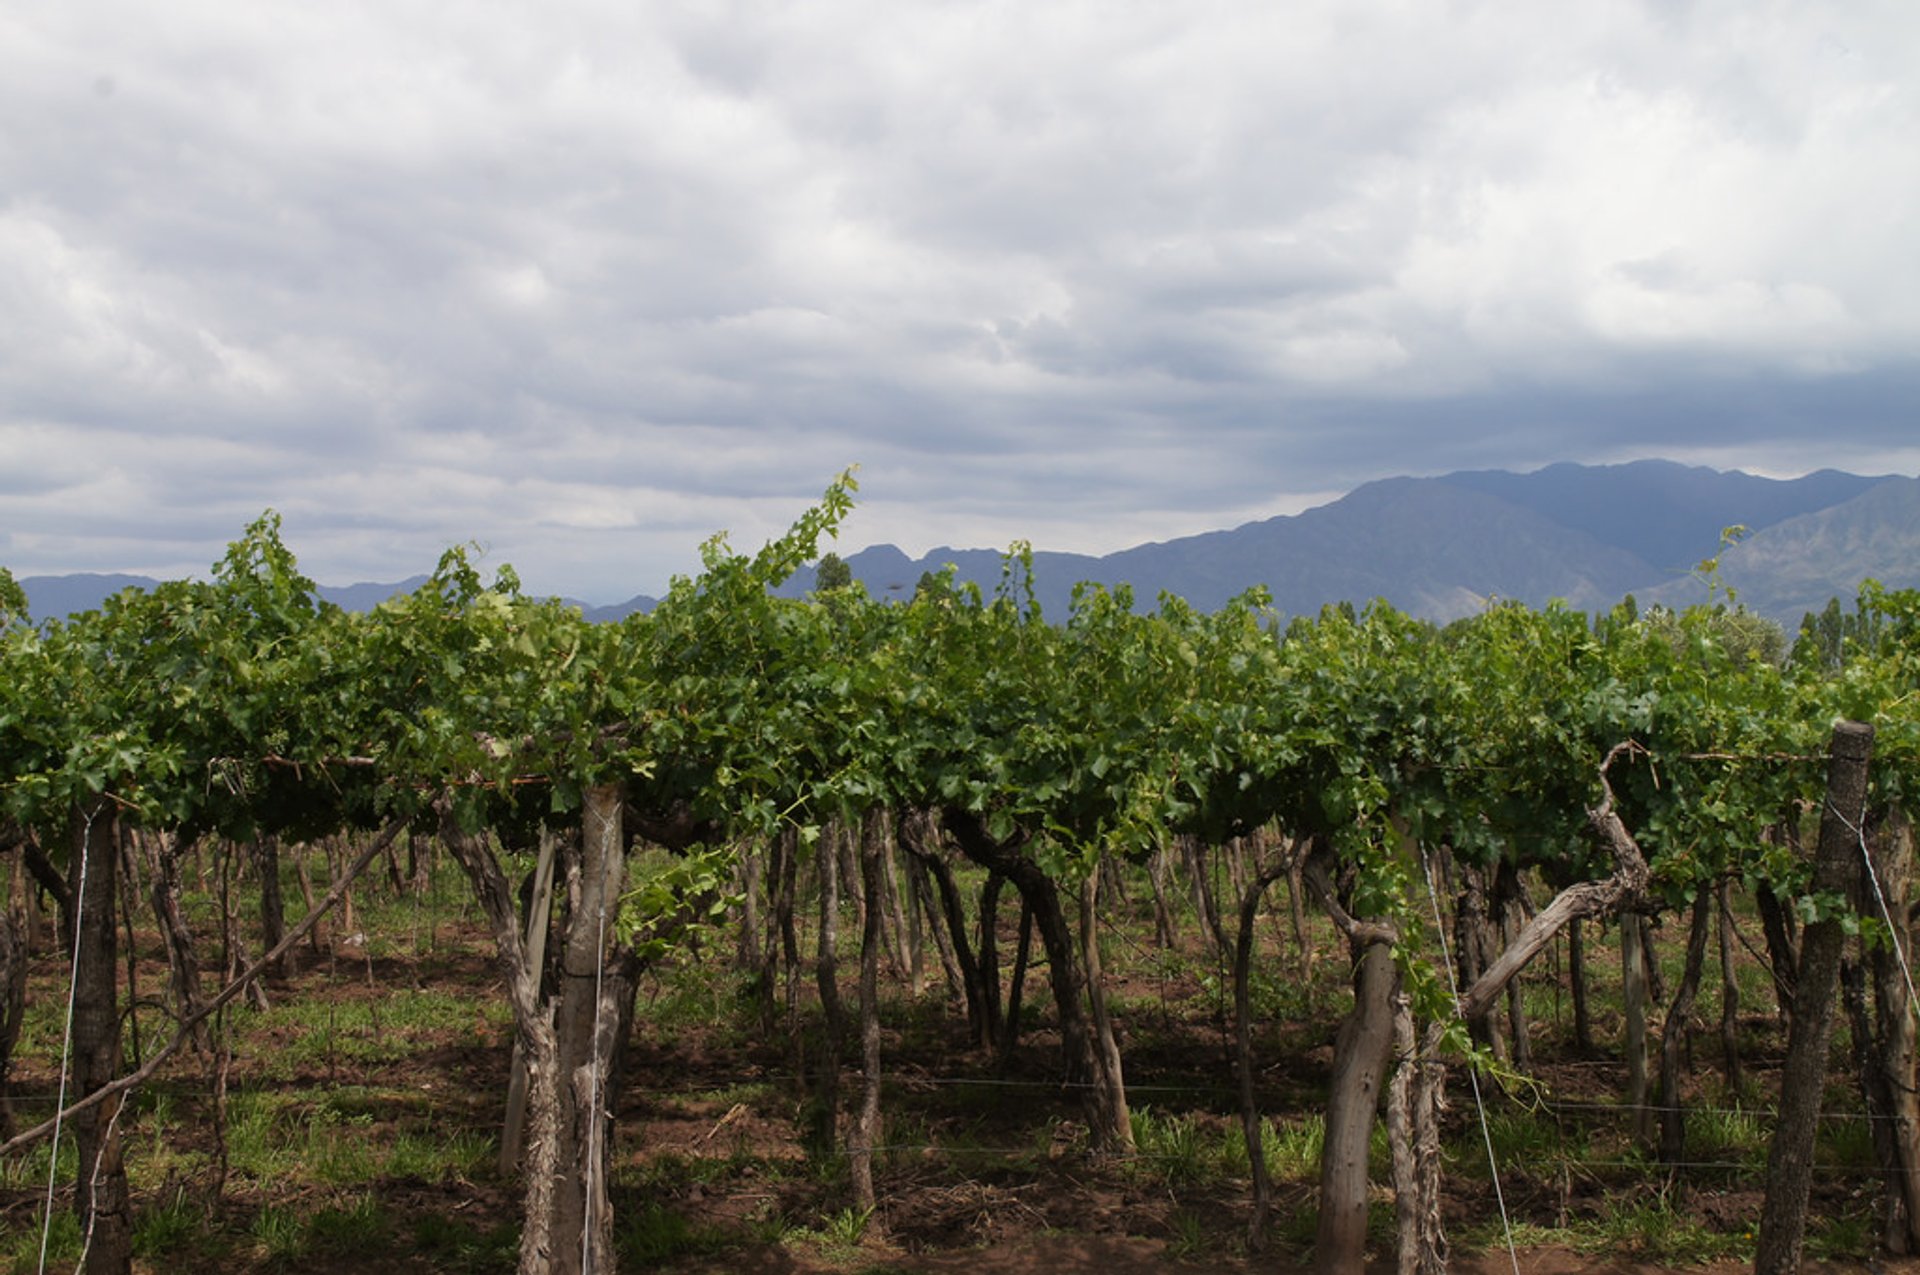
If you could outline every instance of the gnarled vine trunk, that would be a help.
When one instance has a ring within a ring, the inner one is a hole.
[[[1369,1149],[1393,1038],[1393,999],[1399,982],[1389,943],[1380,939],[1354,940],[1354,1008],[1336,1037],[1324,1137],[1319,1211],[1315,1242],[1315,1268],[1319,1275],[1356,1275],[1363,1270],[1367,1226]]]
[[[204,1002],[198,959],[192,934],[187,924],[181,902],[180,862],[190,844],[175,835],[162,838],[152,843],[150,902],[167,951],[171,988],[181,1016],[187,1017],[195,1014]],[[195,1032],[194,1046],[202,1052],[211,1051],[211,1036],[203,1023]]]
[[[1799,1268],[1805,1233],[1816,1125],[1820,1111],[1835,997],[1846,940],[1840,916],[1827,916],[1807,924],[1802,936],[1786,1059],[1782,1070],[1780,1106],[1767,1164],[1767,1187],[1756,1248],[1755,1275],[1790,1275]],[[1865,821],[1868,766],[1875,731],[1867,724],[1841,721],[1835,728],[1831,744],[1827,789],[1812,880],[1813,890],[1849,894],[1857,878],[1854,850]]]
[[[876,1205],[871,1162],[879,1134],[881,1074],[880,1033],[878,1012],[879,962],[883,941],[884,914],[878,904],[882,887],[882,856],[888,851],[884,820],[878,811],[865,819],[859,843],[859,858],[863,891],[871,902],[862,920],[860,1025],[862,1054],[862,1089],[849,1136],[849,1158],[856,1208],[869,1211]]]
[[[1662,1032],[1660,1071],[1660,1157],[1666,1164],[1678,1165],[1684,1156],[1686,1106],[1680,1091],[1683,1049],[1702,974],[1715,894],[1711,885],[1703,884],[1698,888],[1692,912],[1686,960],[1680,985],[1667,1012]]]
[[[607,1192],[614,1093],[614,1058],[623,1024],[622,999],[631,995],[630,964],[615,940],[617,911],[626,873],[621,788],[605,785],[585,791],[580,861],[562,923],[555,927],[553,941],[563,947],[557,989],[543,995],[539,971],[528,960],[519,925],[516,897],[492,849],[460,829],[449,811],[443,814],[442,839],[468,876],[493,931],[527,1077],[526,1154],[522,1173],[524,1214],[519,1266],[522,1275],[603,1275],[613,1269],[612,1221]]]
[[[1028,908],[1048,959],[1049,974],[1060,1026],[1066,1083],[1083,1087],[1091,1148],[1100,1155],[1131,1147],[1131,1128],[1115,1124],[1124,1117],[1124,1102],[1116,1106],[1095,1082],[1097,1077],[1093,1035],[1083,1008],[1083,972],[1055,883],[1036,863],[992,837],[978,818],[961,812],[947,811],[946,824],[967,857],[1012,881]],[[1107,1083],[1119,1086],[1117,1072]]]
[[[1081,886],[1081,930],[1082,950],[1093,1029],[1093,1096],[1098,1118],[1095,1136],[1096,1149],[1115,1154],[1131,1153],[1135,1148],[1120,1054],[1106,1000],[1103,969],[1099,945],[1098,895],[1101,872],[1097,862],[1091,869]],[[1104,1146],[1100,1136],[1106,1134]]]
[[[76,932],[72,1032],[74,1090],[83,1098],[116,1079],[120,1061],[120,1028],[117,991],[116,902],[119,852],[114,804],[104,799],[72,812],[71,855]],[[117,1096],[78,1113],[73,1121],[78,1160],[76,1202],[86,1246],[86,1275],[123,1275],[131,1269],[131,1217],[129,1192],[117,1122],[123,1099]]]

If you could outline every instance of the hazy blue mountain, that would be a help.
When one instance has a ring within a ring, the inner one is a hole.
[[[588,621],[598,623],[610,623],[622,620],[633,614],[650,612],[658,603],[658,599],[641,593],[621,603],[604,606],[595,606],[570,599],[562,599],[570,604],[579,606]]]
[[[1792,628],[1805,608],[1822,606],[1830,595],[1850,598],[1869,573],[1892,587],[1920,586],[1920,538],[1902,501],[1916,480],[1825,472],[1781,481],[1655,460],[1612,466],[1556,465],[1531,474],[1483,471],[1372,482],[1327,505],[1226,530],[1139,546],[1101,557],[1036,552],[1036,592],[1047,616],[1065,616],[1074,581],[1129,582],[1142,609],[1167,590],[1206,610],[1259,583],[1268,587],[1279,610],[1309,615],[1330,602],[1364,604],[1377,596],[1416,616],[1442,621],[1474,613],[1496,596],[1539,606],[1556,597],[1587,611],[1610,607],[1631,591],[1645,601],[1697,602],[1706,595],[1690,570],[1719,551],[1722,529],[1739,523],[1751,529],[1750,541],[1724,558],[1724,573],[1747,604]],[[846,557],[856,576],[877,597],[909,595],[921,574],[952,563],[959,577],[990,592],[1000,579],[1002,556],[994,551],[938,549],[917,559],[885,544]],[[796,594],[812,586],[807,574],[788,586]]]
[[[1139,546],[1102,557],[1035,552],[1035,593],[1048,617],[1066,616],[1075,581],[1132,585],[1136,606],[1149,608],[1164,590],[1202,609],[1213,609],[1257,584],[1269,588],[1276,607],[1288,613],[1315,613],[1324,604],[1348,599],[1360,605],[1378,596],[1411,614],[1447,620],[1479,611],[1490,597],[1516,598],[1538,606],[1555,596],[1587,608],[1610,605],[1650,573],[1636,556],[1503,500],[1433,480],[1397,479],[1371,483],[1326,506],[1221,531]],[[1001,578],[1002,556],[995,551],[938,549],[913,560],[893,546],[877,546],[846,558],[856,577],[876,596],[909,595],[922,573],[953,563],[959,577],[991,592]],[[796,591],[811,586],[811,577],[794,582]]]
[[[1833,596],[1851,604],[1862,581],[1870,577],[1891,588],[1920,586],[1920,479],[1894,478],[1882,481],[1844,503],[1777,523],[1757,532],[1720,556],[1720,578],[1735,590],[1739,603],[1782,622],[1791,634],[1804,612],[1821,610]],[[1704,600],[1706,585],[1687,578],[1644,594],[1645,599],[1679,607]]]
[[[152,589],[161,582],[151,577],[138,575],[81,573],[68,575],[24,577],[19,581],[28,597],[30,615],[37,619],[75,614],[82,611],[98,609],[106,598],[126,588]],[[420,574],[396,583],[363,582],[345,586],[316,585],[316,595],[349,611],[368,611],[391,596],[412,592],[430,577]]]
[[[106,598],[127,588],[151,589],[159,582],[143,575],[77,573],[68,575],[23,577],[17,580],[28,598],[29,614],[35,620],[98,609]]]
[[[1655,459],[1592,468],[1563,462],[1526,475],[1504,471],[1467,471],[1448,475],[1438,481],[1490,494],[1636,555],[1665,576],[1683,574],[1717,551],[1723,529],[1738,524],[1756,532],[1786,520],[1844,503],[1887,479],[1824,470],[1792,480],[1778,480]]]
[[[1646,575],[1644,560],[1521,506],[1435,480],[1391,479],[1364,485],[1338,501],[1295,515],[1249,524],[1235,531],[1140,547],[1111,556],[1137,581],[1157,576],[1195,605],[1211,609],[1252,584],[1266,584],[1277,607],[1290,614],[1314,613],[1325,603],[1345,600],[1361,604],[1378,597],[1411,614],[1442,621],[1473,613],[1497,596],[1539,606],[1557,596],[1581,608],[1609,605]]]
[[[369,611],[393,596],[414,592],[431,577],[421,573],[396,583],[363,582],[345,586],[316,585],[315,592],[321,599],[332,602],[347,611],[356,612]]]
[[[1706,597],[1690,569],[1719,550],[1722,528],[1743,523],[1752,534],[1722,556],[1722,575],[1747,605],[1789,627],[1836,595],[1849,602],[1869,574],[1890,587],[1920,587],[1920,480],[1825,471],[1788,481],[1657,461],[1607,466],[1555,465],[1533,473],[1467,471],[1434,478],[1394,478],[1366,484],[1338,500],[1304,512],[1098,556],[1039,551],[1033,554],[1034,592],[1048,618],[1065,618],[1075,583],[1131,584],[1137,608],[1146,609],[1166,590],[1208,610],[1256,585],[1266,585],[1281,612],[1309,615],[1328,603],[1385,600],[1413,615],[1443,621],[1474,613],[1497,597],[1539,606],[1556,597],[1589,611],[1610,607],[1631,591],[1642,601],[1684,605]],[[1002,582],[1003,556],[998,550],[940,548],[915,559],[891,544],[844,555],[854,574],[875,598],[910,598],[922,575],[953,564],[959,578],[991,594]],[[24,578],[33,616],[43,617],[92,608],[117,589],[156,583],[130,574]],[[424,575],[397,582],[320,587],[319,595],[355,611],[419,587]],[[656,598],[640,595],[605,608],[576,603],[590,620],[610,621],[653,609]],[[813,588],[813,572],[806,568],[780,591],[796,597]]]

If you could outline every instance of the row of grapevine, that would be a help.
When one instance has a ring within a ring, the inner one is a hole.
[[[991,1046],[1011,1027],[989,925],[970,942],[951,857],[988,869],[979,915],[1010,885],[1046,956],[1067,1081],[1079,1086],[1095,1154],[1131,1152],[1124,1059],[1106,1002],[1097,928],[1106,865],[1253,846],[1240,897],[1210,908],[1214,939],[1237,956],[1242,1090],[1255,1139],[1245,988],[1251,930],[1269,884],[1285,876],[1319,900],[1351,942],[1356,1002],[1335,1058],[1317,1251],[1325,1270],[1357,1269],[1365,1227],[1366,1143],[1389,1071],[1408,1260],[1445,1262],[1433,1201],[1439,1165],[1419,1152],[1447,1057],[1503,1058],[1494,1007],[1523,960],[1581,915],[1690,914],[1689,978],[1697,980],[1710,906],[1732,881],[1779,919],[1775,958],[1791,978],[1794,922],[1852,913],[1851,901],[1814,889],[1798,841],[1821,805],[1827,732],[1841,718],[1877,728],[1870,826],[1901,826],[1920,755],[1920,596],[1868,589],[1856,640],[1782,664],[1757,656],[1742,614],[1719,607],[1598,616],[1504,605],[1442,629],[1377,606],[1276,623],[1256,593],[1208,615],[1169,597],[1143,615],[1125,590],[1082,589],[1067,617],[1040,615],[1017,550],[994,596],[930,578],[909,603],[880,603],[847,586],[798,602],[771,594],[851,510],[853,482],[844,475],[789,534],[748,556],[716,538],[653,614],[595,626],[558,602],[525,597],[509,570],[487,583],[459,549],[419,589],[360,616],[317,604],[269,515],[247,530],[206,581],[119,594],[97,613],[30,624],[17,589],[0,573],[0,843],[52,866],[75,918],[74,1084],[90,1270],[126,1271],[130,1210],[113,1117],[124,1090],[114,927],[118,828],[138,827],[173,865],[201,838],[318,837],[355,830],[366,844],[341,886],[402,829],[440,837],[469,880],[495,939],[515,1022],[525,1270],[611,1269],[607,1135],[615,1063],[640,971],[759,892],[791,919],[797,862],[813,859],[823,884],[820,985],[837,1057],[842,1026],[830,928],[843,838],[863,905],[859,1007],[862,1090],[845,1135],[858,1197],[871,1203],[882,1063],[875,987],[896,845],[928,902],[977,1039]],[[1528,923],[1498,924],[1524,873],[1560,893]],[[238,987],[203,996],[189,951],[175,984],[188,1023]],[[1457,1006],[1435,920],[1445,909],[1462,944]],[[675,852],[629,863],[635,839]],[[1643,1070],[1629,1101],[1651,1113]]]

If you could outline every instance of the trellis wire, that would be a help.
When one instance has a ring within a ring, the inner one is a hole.
[[[1920,1018],[1920,997],[1916,997],[1914,980],[1898,930],[1893,920],[1869,851],[1863,825],[1856,825],[1828,799],[1827,808],[1843,826],[1853,833],[1860,851],[1864,867],[1883,920],[1886,925],[1907,991],[1909,1012]]]
[[[1515,1275],[1520,1275],[1520,1267],[1488,1120],[1477,1076],[1477,1069],[1469,1065],[1467,1071],[1475,1101],[1488,1159],[1490,1175],[1500,1213],[1504,1235]],[[1459,1011],[1459,990],[1431,872],[1431,866],[1423,846],[1421,850],[1423,877],[1427,890],[1457,1015]]]
[[[70,982],[65,1015],[55,1126],[50,1144],[48,1177],[37,1271],[44,1275],[51,1230],[53,1204],[61,1131],[61,1117],[64,1112],[70,1060],[72,1024],[77,994],[78,968],[88,873],[91,857],[84,847],[90,843],[92,825],[98,811],[89,810],[83,827],[79,877],[74,899],[73,946],[70,968]]]

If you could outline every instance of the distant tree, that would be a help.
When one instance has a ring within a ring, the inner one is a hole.
[[[1804,614],[1792,655],[1796,663],[1830,672],[1837,672],[1842,667],[1849,619],[1842,611],[1839,599],[1835,596],[1818,615],[1810,611]]]
[[[1875,580],[1864,581],[1853,612],[1845,611],[1838,597],[1830,599],[1823,611],[1804,613],[1792,651],[1792,660],[1798,666],[1837,672],[1852,658],[1880,652],[1888,640],[1896,640],[1896,634],[1889,626],[1888,611],[1881,601],[1888,596]]]
[[[853,582],[853,575],[850,566],[835,553],[829,552],[822,557],[817,568],[815,586],[816,592],[824,592],[849,587]]]
[[[28,604],[24,591],[7,568],[0,566],[0,630],[16,622],[25,622],[28,617]]]
[[[1729,607],[1723,604],[1707,608],[1694,608],[1707,614],[1707,633],[1739,663],[1783,663],[1788,652],[1784,630],[1776,622],[1740,606]],[[1689,640],[1680,613],[1662,606],[1652,606],[1639,619],[1655,632],[1664,635],[1677,651],[1683,650]]]

